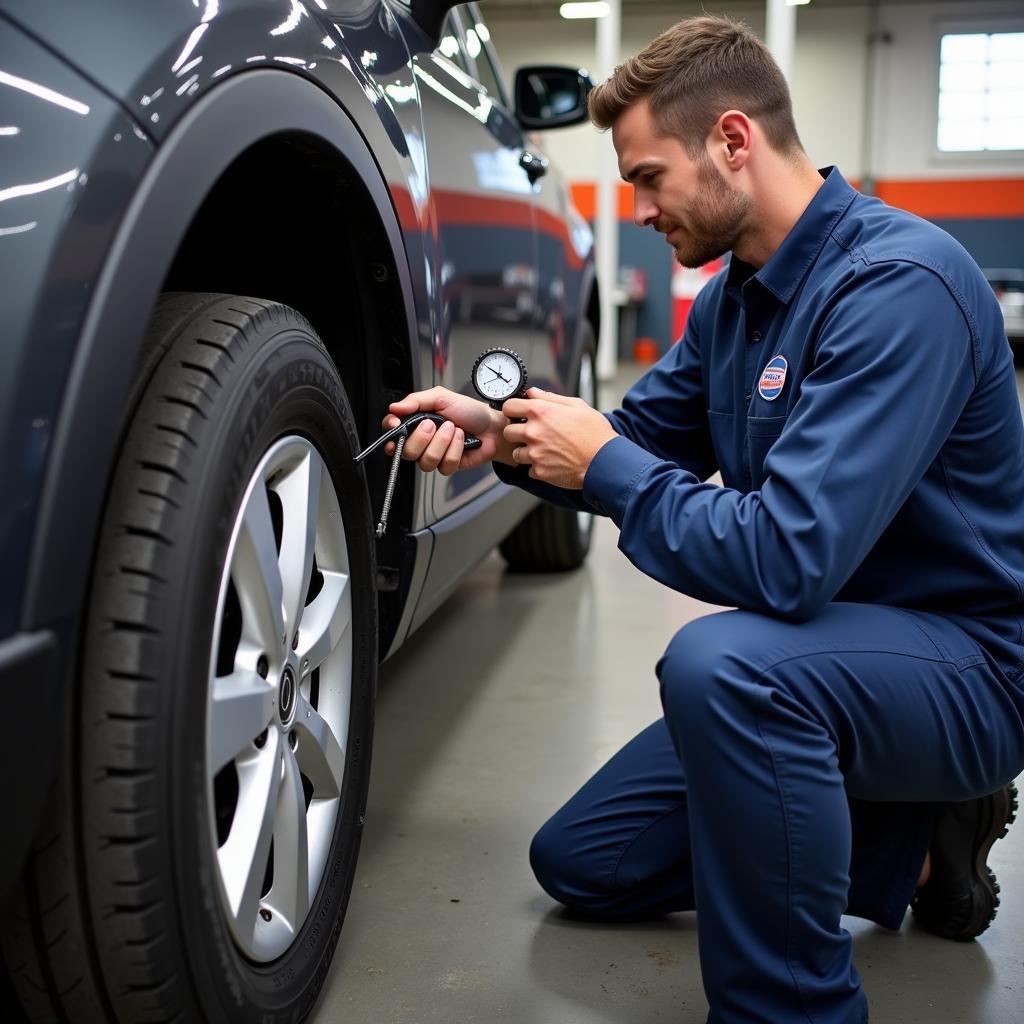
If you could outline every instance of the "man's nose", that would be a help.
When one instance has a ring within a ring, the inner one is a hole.
[[[638,190],[634,192],[634,222],[641,228],[655,223],[660,212],[656,204]]]

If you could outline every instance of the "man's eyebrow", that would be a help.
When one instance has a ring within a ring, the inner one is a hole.
[[[661,164],[657,161],[642,161],[631,169],[627,174],[621,175],[624,181],[631,183],[638,177],[648,171],[661,169]]]

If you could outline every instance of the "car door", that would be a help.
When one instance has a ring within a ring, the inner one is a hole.
[[[429,187],[428,205],[436,240],[435,289],[438,305],[433,351],[435,383],[468,394],[471,368],[480,352],[497,345],[514,349],[530,362],[535,332],[537,243],[532,181],[521,163],[525,139],[509,108],[500,79],[494,78],[489,89],[479,79],[486,76],[476,60],[483,51],[477,20],[464,25],[458,9],[449,14],[441,43],[435,52],[414,56],[414,70],[422,109]],[[440,519],[494,484],[496,479],[488,466],[447,477],[432,475],[434,512]]]

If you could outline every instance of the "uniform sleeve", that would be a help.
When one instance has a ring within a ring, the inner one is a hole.
[[[584,498],[603,506],[621,529],[619,547],[640,570],[679,591],[710,603],[742,607],[798,621],[812,617],[831,600],[870,550],[940,450],[974,387],[971,330],[961,309],[940,277],[919,265],[891,261],[868,267],[846,294],[836,295],[821,321],[813,367],[800,384],[800,395],[782,432],[765,459],[765,481],[760,491],[746,493],[701,483],[695,474],[649,452],[623,435],[602,447],[584,479]]]
[[[710,476],[716,468],[707,420],[700,360],[698,323],[701,309],[707,300],[710,286],[701,292],[692,309],[682,339],[633,385],[624,398],[621,409],[605,414],[615,430],[648,453],[669,461],[700,479]],[[606,513],[602,504],[589,501],[583,491],[564,489],[529,478],[529,467],[509,467],[494,463],[495,472],[503,482],[516,485],[556,505],[579,510]]]

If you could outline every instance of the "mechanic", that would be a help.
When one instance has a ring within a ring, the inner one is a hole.
[[[743,24],[703,16],[678,23],[621,66],[589,97],[592,121],[611,132],[622,176],[635,187],[635,221],[663,233],[681,264],[694,268],[730,251],[731,262],[698,294],[683,336],[606,417],[575,399],[536,389],[497,410],[438,387],[395,402],[385,427],[416,410],[437,410],[452,423],[418,427],[404,456],[446,474],[493,459],[500,477],[564,506],[607,514],[620,527],[620,548],[641,571],[695,599],[735,608],[698,618],[678,631],[657,666],[664,717],[627,744],[538,832],[530,852],[535,874],[555,900],[599,920],[640,919],[697,908],[701,971],[713,1022],[859,1024],[868,1016],[843,912],[899,929],[909,903],[922,926],[951,939],[970,939],[987,927],[999,903],[987,853],[1015,816],[1012,780],[1024,767],[1024,429],[999,307],[981,272],[962,248],[939,228],[854,191],[834,167],[818,173],[798,141],[786,81],[764,45]],[[461,451],[465,430],[484,439],[476,453]],[[724,485],[704,482],[717,468]]]

